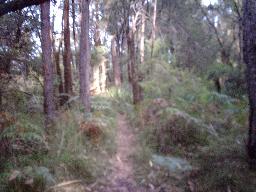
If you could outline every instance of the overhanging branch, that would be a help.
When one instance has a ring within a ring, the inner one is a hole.
[[[33,5],[37,5],[41,4],[46,1],[50,1],[48,0],[14,0],[9,2],[3,3],[1,3],[0,6],[0,17],[10,12],[11,12],[23,9],[23,8],[28,7]]]

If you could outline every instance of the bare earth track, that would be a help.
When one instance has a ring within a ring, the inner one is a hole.
[[[109,160],[111,166],[106,170],[108,174],[102,177],[103,178],[98,178],[96,182],[88,186],[89,185],[80,186],[81,188],[77,186],[66,187],[62,188],[66,192],[82,192],[80,191],[87,192],[181,192],[174,186],[164,186],[166,187],[159,186],[156,188],[152,185],[140,185],[134,180],[134,175],[136,175],[136,171],[133,166],[134,162],[133,157],[136,151],[138,145],[138,141],[136,141],[136,137],[133,131],[129,126],[126,119],[126,115],[118,114],[117,119],[117,151],[115,155]]]
[[[134,171],[133,166],[133,161],[132,157],[135,152],[136,148],[136,141],[135,136],[133,132],[128,125],[126,120],[125,115],[118,114],[117,119],[117,151],[110,161],[111,163],[111,174],[104,178],[108,181],[104,181],[105,184],[95,186],[93,191],[98,192],[147,192],[151,190],[138,186],[133,178]]]
[[[115,156],[110,160],[112,167],[112,173],[108,176],[107,180],[107,184],[106,186],[102,186],[96,191],[103,192],[146,192],[150,190],[138,186],[133,178],[133,173],[134,173],[132,156],[135,152],[136,141],[135,140],[135,136],[132,130],[128,125],[126,120],[125,115],[118,114],[117,121],[118,119],[117,126],[117,152]]]
[[[133,166],[134,162],[133,157],[136,152],[138,145],[138,141],[136,141],[136,137],[133,131],[129,126],[125,115],[118,114],[117,119],[117,152],[110,161],[111,163],[111,173],[103,178],[104,182],[101,184],[97,183],[91,191],[96,192],[180,192],[181,190],[174,185],[166,185],[163,183],[159,186],[155,188],[152,184],[148,185],[140,185],[134,180],[134,175],[136,175],[136,171]]]

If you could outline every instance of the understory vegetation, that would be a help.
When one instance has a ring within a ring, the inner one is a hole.
[[[254,192],[256,188],[256,52],[256,0],[250,0],[35,0],[31,1],[17,0],[0,0],[0,192],[160,192]]]
[[[98,177],[103,176],[108,173],[107,167],[110,165],[107,160],[116,152],[116,117],[117,111],[111,107],[113,100],[111,97],[99,96],[92,98],[92,112],[85,116],[83,111],[76,99],[68,106],[64,107],[58,111],[59,115],[55,121],[54,125],[47,130],[44,129],[44,121],[42,113],[37,111],[29,112],[23,110],[29,101],[25,94],[21,94],[19,99],[23,99],[19,109],[11,112],[13,113],[1,112],[0,116],[1,126],[4,130],[1,134],[0,140],[1,142],[1,156],[0,191],[43,191],[47,189],[51,186],[66,180],[73,180],[78,179],[86,183],[93,183]],[[35,106],[40,105],[40,98],[32,105]],[[7,101],[8,97],[4,102],[14,102],[11,96],[12,101]],[[17,97],[16,93],[13,97]]]
[[[177,180],[176,184],[181,186],[189,191],[210,191],[214,192],[221,191],[253,191],[255,186],[255,172],[248,170],[248,160],[246,157],[245,147],[246,143],[248,103],[241,93],[238,98],[233,96],[238,93],[236,89],[226,87],[225,93],[218,93],[215,89],[213,84],[206,80],[207,77],[197,75],[191,72],[171,67],[164,63],[155,65],[156,69],[155,74],[145,82],[143,82],[144,94],[145,99],[140,105],[135,107],[134,114],[129,116],[134,128],[137,127],[137,132],[142,149],[138,150],[135,158],[140,164],[136,167],[139,171],[137,177],[141,183],[146,178],[156,186],[161,184],[161,182],[173,182],[173,178]],[[159,170],[149,165],[153,154],[160,154],[166,156],[183,157],[193,164],[194,170],[182,177],[177,177],[177,175],[165,174],[167,170]],[[231,92],[235,94],[227,94]]]
[[[256,173],[248,170],[248,166],[245,149],[248,103],[242,94],[235,98],[233,94],[228,95],[229,90],[224,93],[218,93],[211,81],[207,80],[208,76],[197,75],[187,70],[182,70],[162,61],[161,63],[154,63],[153,75],[147,78],[141,85],[144,91],[144,99],[140,104],[133,106],[130,85],[124,85],[120,88],[111,88],[104,94],[92,97],[92,112],[85,115],[76,97],[70,99],[70,103],[60,108],[58,118],[50,129],[44,130],[41,106],[42,99],[38,94],[40,90],[37,84],[32,88],[28,88],[19,94],[11,94],[3,100],[10,107],[14,105],[20,107],[13,109],[11,113],[1,111],[1,127],[7,127],[1,134],[1,175],[0,180],[1,191],[41,191],[52,185],[62,181],[79,179],[89,184],[94,182],[99,178],[109,173],[108,168],[111,164],[107,161],[116,151],[116,113],[126,114],[139,142],[134,159],[136,167],[135,177],[140,184],[151,183],[156,186],[169,182],[174,186],[192,191],[239,191],[249,192],[254,190]],[[193,170],[181,176],[171,173],[166,169],[150,163],[154,154],[184,158],[192,164]],[[25,92],[32,92],[34,96],[28,96]]]
[[[137,136],[139,143],[134,159],[136,167],[135,177],[140,184],[151,183],[157,186],[164,182],[192,191],[240,191],[249,192],[254,190],[256,173],[248,170],[245,146],[248,108],[246,99],[241,95],[237,97],[215,91],[214,84],[208,81],[206,77],[197,75],[191,71],[182,70],[167,63],[154,63],[154,73],[141,84],[144,91],[144,99],[142,103],[134,106],[129,85],[123,85],[120,89],[110,88],[106,93],[92,98],[92,112],[85,115],[76,98],[71,98],[71,102],[58,110],[59,116],[52,128],[45,131],[43,124],[42,111],[36,108],[42,102],[36,87],[25,92],[35,90],[32,98],[24,93],[11,95],[3,100],[10,106],[12,102],[20,108],[12,109],[12,113],[1,112],[1,127],[8,126],[1,134],[1,181],[1,191],[41,191],[52,185],[62,181],[79,179],[89,184],[95,182],[97,178],[101,177],[109,173],[107,167],[111,166],[107,160],[116,152],[116,116],[118,112],[126,115]],[[154,154],[184,158],[192,164],[193,170],[185,175],[179,176],[168,172],[168,170],[151,164],[151,159]],[[29,112],[25,105],[30,105]]]

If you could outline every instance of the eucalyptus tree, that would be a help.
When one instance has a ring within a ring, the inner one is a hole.
[[[71,54],[70,33],[70,23],[69,19],[70,15],[69,13],[70,11],[69,0],[64,0],[63,18],[64,22],[64,53],[63,57],[64,71],[64,81],[65,93],[69,95],[71,95],[73,91],[72,86],[72,76],[71,59],[72,55]]]
[[[115,78],[118,85],[122,75],[122,69],[120,61],[120,59],[123,55],[124,52],[125,54],[126,37],[126,33],[128,24],[130,11],[130,7],[129,6],[130,2],[126,0],[122,1],[113,0],[113,1],[108,2],[110,3],[106,5],[106,11],[108,14],[106,15],[108,22],[107,30],[108,32],[112,37],[112,60],[114,72],[114,80]],[[128,64],[128,68],[127,72],[129,81],[131,80],[131,77],[129,65]]]
[[[127,68],[128,80],[131,84],[133,96],[133,100],[134,104],[138,103],[143,99],[142,92],[142,88],[139,83],[142,79],[142,75],[140,75],[138,66],[137,55],[137,50],[139,46],[137,46],[137,42],[142,42],[138,40],[139,33],[143,40],[141,52],[142,51],[144,52],[143,48],[144,42],[144,36],[139,29],[142,19],[142,14],[145,14],[144,1],[134,0],[136,1],[130,1],[126,0],[122,1],[118,1],[114,0],[110,5],[110,9],[112,10],[109,15],[109,19],[108,30],[112,36],[112,59],[114,71],[114,78],[117,85],[119,84],[120,78],[120,63],[118,58],[120,58],[122,53],[126,53],[128,58],[127,63]],[[142,58],[142,62],[144,59],[144,54],[142,54]]]
[[[152,24],[152,28],[151,41],[152,45],[151,46],[151,59],[153,56],[154,47],[154,43],[156,36],[156,27],[157,11],[157,4],[158,0],[154,0],[154,5],[153,3],[154,8],[153,9]]]
[[[243,14],[243,47],[244,61],[247,67],[246,72],[248,90],[249,102],[249,133],[248,138],[247,149],[248,155],[251,161],[250,162],[251,165],[255,170],[256,166],[256,74],[256,19],[256,0],[244,0],[243,7],[244,11]]]
[[[241,34],[240,30],[241,26],[241,9],[239,3],[239,1],[235,0],[220,0],[217,4],[208,6],[209,7],[202,6],[198,0],[195,0],[201,11],[203,15],[202,20],[205,18],[209,26],[210,32],[213,33],[219,45],[221,62],[224,64],[232,65],[232,61],[238,63],[241,61],[240,56],[241,48],[240,44]]]
[[[130,4],[130,21],[131,22],[127,21],[128,24],[126,34],[128,51],[129,55],[129,61],[130,67],[131,81],[133,96],[133,103],[135,104],[139,104],[143,99],[143,92],[142,88],[138,82],[142,81],[142,76],[139,72],[139,70],[136,58],[136,45],[135,47],[136,39],[136,34],[138,31],[137,24],[139,17],[141,13],[141,10],[143,6],[141,6],[141,2],[138,2],[134,1],[134,2]],[[152,43],[155,39],[151,39],[153,40]]]
[[[116,41],[117,41],[115,36],[113,36],[111,42],[111,56],[113,69],[114,83],[116,86],[120,86],[121,84],[121,71],[120,67],[119,58],[117,54],[117,48]]]
[[[41,20],[42,26],[41,24],[41,29],[42,43],[41,41],[42,47],[42,57],[44,76],[44,111],[46,115],[46,127],[50,124],[54,117],[55,104],[54,103],[54,96],[53,75],[53,64],[51,56],[52,54],[52,48],[51,35],[50,30],[51,32],[50,19],[50,0],[41,4]]]
[[[86,112],[90,112],[91,108],[90,95],[90,49],[89,32],[90,24],[89,26],[89,21],[90,15],[89,8],[90,0],[83,0],[81,3],[81,23],[80,44],[80,59],[79,66],[80,86],[80,99],[84,107]]]

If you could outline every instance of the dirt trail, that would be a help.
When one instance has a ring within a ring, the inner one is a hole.
[[[133,180],[133,169],[131,156],[134,152],[134,145],[135,143],[134,136],[131,130],[128,126],[124,115],[118,115],[118,120],[117,147],[118,145],[116,156],[112,159],[113,171],[111,177],[114,182],[113,184],[118,188],[121,187],[127,190],[127,191],[131,191],[132,186],[136,184]]]
[[[125,115],[118,114],[117,121],[118,119],[117,126],[117,152],[115,156],[110,160],[112,167],[112,173],[108,176],[107,181],[105,186],[101,186],[97,191],[102,192],[147,192],[150,190],[138,186],[135,181],[133,177],[134,170],[133,167],[133,161],[132,156],[135,152],[136,147],[136,143],[135,136],[132,130],[127,123]]]
[[[109,160],[110,166],[105,170],[108,174],[99,178],[98,178],[96,182],[90,185],[85,185],[69,186],[62,188],[61,192],[123,192],[178,192],[183,191],[173,185],[168,186],[163,183],[156,188],[151,184],[146,185],[145,182],[143,186],[135,182],[134,176],[136,172],[133,165],[134,161],[133,157],[136,152],[138,145],[138,141],[136,141],[136,137],[133,131],[129,126],[125,115],[118,114],[117,119],[117,151],[115,155]],[[104,158],[103,161],[107,161]]]
[[[133,176],[136,175],[136,171],[134,168],[134,161],[133,157],[136,152],[138,145],[138,141],[136,141],[136,137],[133,129],[129,125],[126,119],[126,115],[118,114],[117,119],[117,151],[115,155],[110,159],[110,164],[111,164],[110,168],[109,175],[106,175],[102,178],[98,179],[98,181],[91,186],[88,187],[90,188],[89,192],[179,192],[184,190],[180,190],[173,185],[168,186],[163,183],[156,187],[149,183],[148,184],[144,183],[143,185],[137,184]]]

